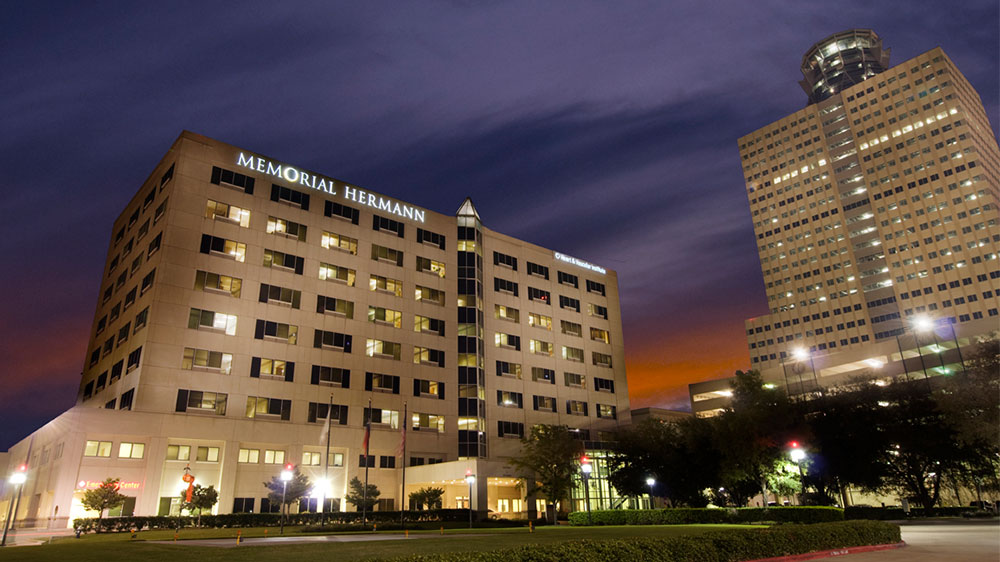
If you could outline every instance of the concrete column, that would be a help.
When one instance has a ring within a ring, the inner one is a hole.
[[[473,486],[472,505],[476,512],[474,517],[478,520],[484,520],[488,519],[489,508],[488,477],[484,474],[482,477],[478,476]]]

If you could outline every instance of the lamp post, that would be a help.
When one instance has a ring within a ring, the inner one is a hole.
[[[473,490],[473,486],[476,480],[476,476],[470,472],[472,471],[468,469],[466,474],[465,479],[469,487],[469,528],[471,529],[473,525],[472,497]]]
[[[280,479],[283,483],[282,496],[282,500],[280,524],[280,529],[279,534],[283,534],[283,530],[285,521],[287,506],[285,502],[288,482],[292,480],[294,476],[292,464],[286,464],[280,475]]]
[[[797,465],[800,475],[800,479],[802,490],[800,494],[799,503],[801,506],[805,492],[804,469],[803,471],[802,463],[807,455],[798,442],[793,441],[789,444],[791,448],[789,452],[792,461]]]
[[[792,354],[795,359],[801,362],[803,362],[808,359],[814,378],[814,382],[818,391],[822,394],[818,380],[818,376],[815,367],[813,356],[805,347],[798,347],[792,350]],[[805,386],[801,384],[801,374],[800,377],[800,387]]]
[[[650,508],[653,509],[653,500],[654,496],[653,494],[653,490],[655,483],[655,479],[651,477],[646,478],[646,483],[649,488],[650,492]]]
[[[10,500],[7,517],[4,524],[4,528],[2,538],[0,541],[0,547],[6,546],[6,542],[12,518],[15,514],[13,512],[15,494],[12,494]],[[11,475],[9,479],[9,483],[16,485],[18,493],[19,494],[22,486],[26,481],[26,468],[23,464],[18,470]]]
[[[592,518],[589,497],[589,479],[593,468],[588,457],[584,456],[581,459],[581,472],[585,495],[585,503],[587,511],[588,521],[588,525],[592,525]]]

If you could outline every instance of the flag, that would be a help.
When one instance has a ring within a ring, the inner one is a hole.
[[[365,424],[365,431],[362,446],[366,459],[366,466],[367,464],[367,458],[369,451],[369,447],[371,424],[372,411],[371,406],[371,400],[369,400],[369,405],[366,417]]]
[[[399,446],[397,451],[397,455],[401,457],[405,456],[406,433],[407,427],[407,408],[404,402],[404,409],[403,418],[401,421],[401,437]],[[405,457],[403,460],[405,466]]]
[[[327,415],[323,430],[320,437],[320,444],[328,444],[328,436],[331,428],[332,406],[328,406],[328,415]]]

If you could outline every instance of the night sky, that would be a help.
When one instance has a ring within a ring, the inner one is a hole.
[[[631,405],[687,408],[687,383],[728,375],[749,363],[742,321],[768,311],[735,139],[805,106],[806,98],[798,85],[801,56],[815,41],[850,27],[873,28],[892,50],[892,65],[940,45],[980,92],[995,130],[998,122],[998,5],[996,0],[951,2],[866,2],[246,2],[228,9],[214,2],[6,3],[0,23],[0,189],[3,298],[0,451],[74,404],[113,221],[183,128],[450,215],[470,195],[488,227],[619,271]]]

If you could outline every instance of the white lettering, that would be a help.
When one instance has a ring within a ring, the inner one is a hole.
[[[424,222],[425,220],[425,215],[424,211],[416,209],[414,209],[414,215],[415,219],[421,221],[419,222]]]
[[[365,203],[369,206],[375,207],[376,206],[375,199],[375,195],[369,193],[368,195],[367,193],[367,203]]]
[[[312,187],[309,182],[310,174],[303,172],[302,172],[299,179],[299,183],[308,187]]]
[[[357,189],[344,185],[344,197],[349,200],[355,200]]]
[[[392,212],[392,202],[379,196],[378,204],[378,208],[385,211]]]
[[[602,274],[606,274],[606,269],[600,266],[569,256],[556,252],[555,251],[554,257],[559,260]]]
[[[274,166],[270,161],[268,164],[266,174],[271,175],[278,177],[282,177],[282,168],[280,165]]]
[[[265,163],[264,159],[258,157],[257,160],[256,171],[260,172],[264,172]]]
[[[237,165],[240,166],[247,167],[252,169],[253,165],[254,157],[252,156],[246,156],[241,152],[238,157]]]
[[[282,177],[291,183],[297,183],[299,176],[299,171],[293,168],[289,167],[285,167],[283,172]]]
[[[403,216],[407,218],[413,219],[414,217],[414,209],[411,207],[407,206],[403,206]]]

